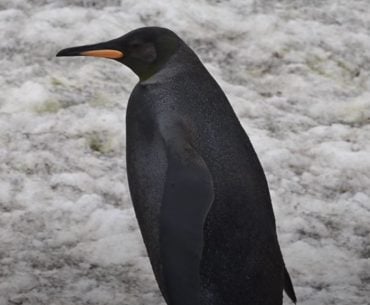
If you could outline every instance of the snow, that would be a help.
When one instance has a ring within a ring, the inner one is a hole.
[[[66,47],[109,40],[138,27],[156,25],[167,27],[177,32],[198,54],[225,91],[255,147],[266,172],[271,191],[281,246],[300,304],[367,305],[370,298],[370,72],[370,8],[367,1],[321,0],[300,1],[204,0],[179,1],[87,0],[0,0],[1,57],[0,62],[0,242],[0,304],[149,304],[164,305],[152,273],[136,221],[128,192],[125,163],[125,111],[128,97],[137,80],[130,70],[111,61],[87,58],[55,59],[56,51]],[[291,302],[285,297],[285,305]]]

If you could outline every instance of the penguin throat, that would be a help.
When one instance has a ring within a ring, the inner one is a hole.
[[[154,75],[162,69],[166,62],[161,62],[163,63],[154,63],[142,69],[135,71],[135,73],[139,76],[140,80],[140,81],[144,81],[148,79]]]

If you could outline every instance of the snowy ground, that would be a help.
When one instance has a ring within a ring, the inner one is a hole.
[[[155,24],[173,29],[193,47],[224,89],[253,142],[265,169],[271,190],[282,250],[294,282],[299,304],[367,305],[370,298],[370,50],[370,7],[367,0],[282,0],[278,1],[226,0],[159,1],[115,0],[0,0],[0,279],[0,304],[47,305],[87,304],[164,305],[152,274],[130,201],[125,170],[125,110],[129,93],[138,79],[128,69],[112,61],[87,58],[54,58],[60,48],[112,39],[138,27]]]

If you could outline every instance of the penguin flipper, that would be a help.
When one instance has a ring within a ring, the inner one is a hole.
[[[287,294],[292,301],[292,302],[296,304],[297,301],[293,285],[288,272],[285,266],[284,267],[284,289]]]
[[[200,264],[203,247],[203,229],[206,217],[214,198],[212,177],[204,160],[196,151],[186,136],[186,132],[180,126],[172,126],[165,131],[163,136],[165,144],[168,164],[165,185],[160,214],[160,255],[164,282],[165,298],[169,304],[184,305],[192,304],[199,305],[200,289]]]

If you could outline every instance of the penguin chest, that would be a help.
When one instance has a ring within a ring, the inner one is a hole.
[[[155,275],[160,286],[163,281],[161,273],[159,234],[159,228],[160,210],[164,187],[167,165],[165,149],[161,139],[150,119],[140,119],[136,118],[131,120],[129,114],[127,117],[127,145],[126,150],[128,181],[132,200],[136,215],[144,241]]]
[[[144,226],[149,225],[151,230],[155,227],[160,206],[163,193],[167,165],[165,149],[159,134],[156,130],[155,123],[149,118],[137,118],[133,121],[130,121],[128,116],[127,129],[127,167],[130,190],[134,206],[140,226]]]

